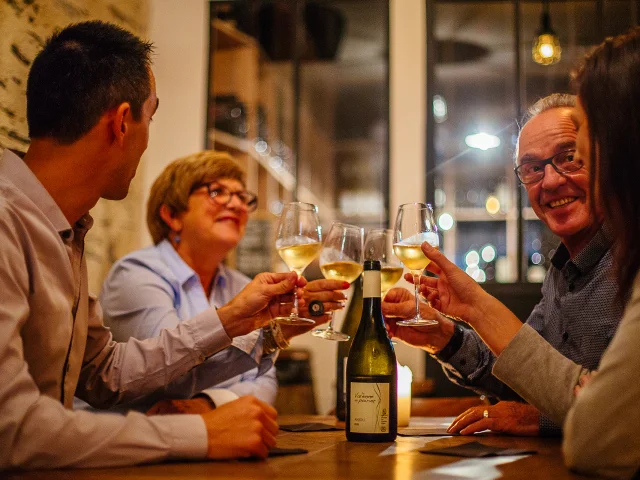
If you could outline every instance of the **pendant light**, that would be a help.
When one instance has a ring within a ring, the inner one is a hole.
[[[562,51],[559,39],[551,27],[549,8],[549,0],[543,0],[543,11],[541,17],[541,27],[537,35],[534,39],[532,49],[532,58],[538,64],[547,66],[552,65],[560,61]]]

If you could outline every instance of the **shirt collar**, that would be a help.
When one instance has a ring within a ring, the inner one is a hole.
[[[60,233],[63,238],[73,238],[72,228],[61,210],[54,200],[35,175],[28,167],[24,161],[9,149],[5,149],[0,160],[0,176],[4,177],[10,181],[39,208],[52,224],[55,229]],[[78,223],[90,229],[91,223],[91,218],[87,213]]]
[[[197,278],[197,275],[193,269],[186,263],[167,239],[165,239],[156,245],[156,248],[160,254],[161,257],[169,267],[175,276],[180,285],[182,285],[192,278]]]
[[[161,257],[166,263],[174,274],[180,285],[184,285],[188,281],[193,278],[197,278],[195,271],[183,260],[169,241],[166,238],[155,246]],[[216,287],[225,288],[229,283],[229,269],[222,264],[220,264],[213,282],[213,291]]]
[[[571,260],[568,250],[565,245],[561,243],[551,260],[553,265],[560,271],[570,261],[579,271],[583,275],[587,273],[596,266],[600,260],[611,247],[613,237],[611,229],[608,224],[603,224],[599,229],[594,236],[580,252]]]

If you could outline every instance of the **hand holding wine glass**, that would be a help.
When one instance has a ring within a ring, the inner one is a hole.
[[[381,264],[381,296],[384,300],[386,293],[402,278],[403,265],[393,251],[394,231],[390,229],[372,229],[367,234],[364,247],[364,260],[378,260]]]
[[[425,241],[438,249],[439,241],[432,208],[429,204],[419,203],[401,205],[398,210],[394,232],[394,251],[396,255],[411,271],[415,287],[415,293],[416,315],[410,319],[396,322],[399,326],[420,326],[433,325],[439,323],[434,319],[425,319],[421,317],[419,306],[419,293],[420,277],[424,269],[430,262],[422,250],[420,245]]]
[[[308,265],[315,259],[321,248],[321,238],[320,227],[316,205],[300,202],[293,202],[284,206],[277,229],[276,246],[278,253],[290,270],[295,272],[300,276]],[[296,290],[294,288],[294,299],[293,310],[289,316],[276,317],[274,320],[280,323],[292,325],[305,325],[315,322],[311,319],[300,317],[298,309],[298,299]]]
[[[359,278],[363,270],[361,263],[362,249],[363,229],[357,226],[334,222],[325,240],[320,256],[320,268],[325,278],[333,280],[339,280],[351,283]],[[331,317],[328,328],[313,330],[312,335],[328,340],[343,341],[349,340],[349,336],[333,329],[333,312],[329,312]]]

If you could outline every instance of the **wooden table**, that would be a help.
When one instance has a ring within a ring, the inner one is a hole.
[[[302,479],[306,480],[343,478],[364,479],[429,479],[462,478],[453,476],[445,477],[428,470],[460,461],[464,458],[421,453],[412,447],[422,447],[423,443],[429,448],[452,446],[472,441],[495,446],[537,450],[537,454],[496,467],[505,479],[552,479],[556,480],[588,478],[569,472],[563,463],[560,440],[548,438],[527,438],[493,435],[481,435],[473,437],[448,437],[429,442],[433,437],[399,437],[395,443],[370,444],[347,442],[344,431],[294,433],[281,431],[278,436],[278,446],[286,448],[300,447],[309,450],[308,454],[270,458],[264,461],[226,461],[182,463],[170,463],[122,468],[75,470],[55,470],[5,474],[5,478],[16,480],[37,479],[93,479],[97,480],[126,478],[191,479],[220,478],[239,480],[270,479]],[[321,422],[335,424],[335,417],[300,415],[279,416],[280,425],[307,422]],[[431,424],[448,420],[443,418],[413,417],[410,426]],[[401,453],[380,455],[395,448]]]

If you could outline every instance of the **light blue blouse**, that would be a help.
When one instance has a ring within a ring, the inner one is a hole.
[[[105,325],[111,328],[114,338],[118,341],[125,341],[131,337],[142,339],[158,336],[163,329],[177,327],[184,321],[210,308],[220,307],[232,299],[251,280],[240,272],[221,265],[218,269],[211,295],[207,297],[197,275],[182,259],[168,241],[164,240],[157,245],[132,252],[115,263],[105,280],[100,296]],[[270,404],[274,403],[277,391],[277,383],[274,364],[275,356],[262,356],[262,331],[258,330],[246,335],[234,338],[231,346],[217,353],[172,383],[164,389],[146,400],[145,408],[161,398],[189,398],[205,389],[218,388],[227,389],[239,396],[252,395]]]

